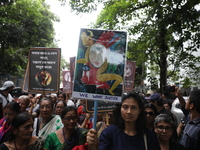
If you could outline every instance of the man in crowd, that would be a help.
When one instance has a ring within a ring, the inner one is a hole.
[[[185,105],[185,109],[188,110],[189,114],[188,121],[186,124],[184,129],[183,132],[181,143],[187,150],[200,150],[200,90],[195,90],[191,92],[189,98],[186,103]]]
[[[11,93],[15,85],[14,84],[12,81],[6,81],[6,83],[5,81],[3,85],[0,89],[0,98],[1,96],[0,101],[1,99],[0,104],[4,107],[10,102],[14,99],[13,98],[10,93]]]
[[[166,110],[163,105],[163,101],[160,94],[156,93],[154,93],[148,97],[145,97],[146,100],[148,100],[148,102],[153,104],[156,108],[158,112],[158,114],[167,114],[171,116],[172,116],[173,119],[173,116],[171,112]]]

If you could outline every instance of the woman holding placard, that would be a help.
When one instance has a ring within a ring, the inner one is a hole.
[[[114,115],[115,121],[114,125],[112,125],[104,129],[101,134],[99,138],[99,143],[97,141],[97,134],[96,130],[92,129],[91,129],[87,135],[87,141],[89,145],[90,149],[97,149],[96,144],[98,143],[98,150],[118,150],[125,149],[130,150],[128,149],[140,150],[138,149],[145,150],[160,150],[160,149],[156,135],[153,131],[150,130],[145,127],[145,119],[143,105],[142,97],[137,93],[133,92],[129,93],[127,93],[123,95],[121,103],[117,105],[117,107],[114,111]]]

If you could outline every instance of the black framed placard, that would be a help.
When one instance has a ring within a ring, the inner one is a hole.
[[[117,103],[113,103],[108,101],[99,101],[98,104],[98,112],[112,112],[113,110],[114,109],[115,109]],[[90,113],[94,112],[94,100],[86,100],[86,111]]]
[[[29,84],[28,89],[30,92],[49,93],[56,93],[59,91],[60,77],[60,61],[61,49],[59,48],[30,48],[29,53]]]

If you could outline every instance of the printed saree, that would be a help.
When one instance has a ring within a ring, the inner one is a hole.
[[[24,150],[43,150],[44,142],[44,140],[40,137],[38,138],[36,139],[38,140],[36,140],[29,146]]]
[[[4,136],[6,132],[7,134],[10,130],[11,132],[11,127],[9,123],[7,122],[5,118],[2,118],[0,121],[0,143],[4,142],[3,139]]]
[[[40,119],[36,118],[34,124],[34,129],[33,134],[34,136],[43,137],[41,138],[46,139],[47,135],[53,132],[54,132],[59,129],[63,127],[63,126],[60,116],[56,115],[51,119],[51,120],[42,127],[42,129],[41,129],[38,131],[38,122],[38,120]],[[38,132],[38,134],[37,136],[37,130]]]
[[[88,131],[87,129],[80,128],[76,128],[75,131],[75,138],[70,141],[70,143],[66,143],[66,142],[62,144],[56,134],[57,133],[52,133],[48,135],[45,141],[44,148],[46,150],[71,150],[75,147],[77,146],[77,147],[85,144],[86,140],[86,135]]]
[[[43,149],[44,141],[43,139],[39,137],[39,138],[36,139],[32,144],[28,146],[25,150],[45,150]],[[0,150],[9,150],[9,149],[3,142],[0,146]]]

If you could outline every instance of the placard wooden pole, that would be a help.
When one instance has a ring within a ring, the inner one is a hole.
[[[109,117],[108,113],[105,113],[105,117],[106,119],[105,120],[107,121],[105,122],[108,127],[109,123]]]
[[[98,101],[96,99],[94,102],[94,114],[93,119],[94,117],[93,124],[93,129],[97,130],[96,129],[97,118],[98,108]]]

